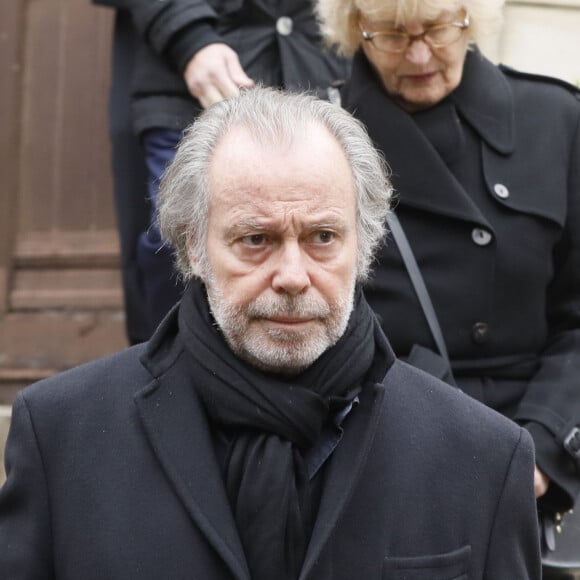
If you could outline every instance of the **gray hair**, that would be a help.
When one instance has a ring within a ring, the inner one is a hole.
[[[402,25],[411,20],[431,20],[438,17],[444,11],[454,12],[464,8],[470,16],[470,26],[467,31],[470,41],[480,44],[484,38],[498,31],[502,24],[504,0],[317,0],[316,9],[326,43],[346,55],[354,54],[362,41],[358,20],[360,14],[379,20],[392,20],[397,26]]]
[[[363,125],[340,107],[306,94],[295,94],[269,88],[259,87],[242,92],[239,97],[220,102],[202,113],[186,131],[173,161],[163,176],[158,197],[158,218],[162,237],[174,247],[178,269],[185,280],[195,275],[202,277],[207,263],[206,243],[210,192],[208,176],[214,153],[221,140],[234,128],[247,128],[258,142],[290,144],[297,133],[315,124],[324,126],[340,145],[351,167],[356,197],[357,221],[357,279],[362,281],[367,278],[375,251],[386,232],[385,220],[389,211],[392,192],[386,164],[373,145]],[[190,257],[195,256],[195,265]]]

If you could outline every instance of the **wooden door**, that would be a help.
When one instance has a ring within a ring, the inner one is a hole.
[[[118,242],[114,216],[107,127],[107,103],[113,11],[91,5],[89,0],[1,0],[0,5],[0,221],[0,403],[10,401],[17,388],[44,376],[119,349],[125,345],[118,257]]]

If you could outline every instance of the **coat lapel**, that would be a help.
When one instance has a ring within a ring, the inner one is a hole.
[[[450,97],[469,124],[475,129],[482,139],[496,152],[503,156],[513,153],[515,149],[516,132],[515,125],[515,109],[512,92],[508,82],[503,73],[477,50],[468,52],[465,63],[462,82]]]
[[[343,438],[332,456],[325,475],[325,484],[315,525],[300,576],[300,580],[305,580],[310,577],[315,578],[313,571],[322,551],[334,529],[351,496],[360,475],[367,462],[370,450],[383,409],[382,403],[385,391],[381,386],[369,388],[368,396],[362,397],[359,405],[347,420]]]
[[[181,353],[172,365],[144,389],[136,394],[135,399],[146,434],[162,467],[188,512],[208,541],[229,567],[234,577],[239,580],[250,580],[249,572],[223,484],[222,476],[215,455],[211,432],[205,413],[188,379],[187,363]]]
[[[371,137],[379,149],[384,153],[386,160],[392,171],[392,179],[399,204],[487,226],[487,221],[442,160],[431,144],[423,135],[411,116],[402,110],[388,97],[376,79],[376,74],[360,52],[354,60],[352,79],[345,90],[344,106],[365,124]],[[437,196],[433,195],[433,187],[437,187]]]

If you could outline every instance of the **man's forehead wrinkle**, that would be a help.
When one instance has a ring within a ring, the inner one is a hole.
[[[238,204],[230,207],[230,213],[233,220],[240,224],[261,225],[273,222],[292,220],[296,220],[313,223],[318,222],[322,223],[335,222],[344,218],[344,204],[334,203],[321,206],[315,203],[309,203],[304,200],[275,200],[268,203],[256,203]]]
[[[223,188],[213,196],[216,201],[225,201],[226,208],[232,213],[239,213],[258,218],[273,217],[294,212],[303,212],[321,214],[338,211],[348,205],[348,201],[343,194],[338,192],[329,198],[325,195],[323,200],[319,199],[317,194],[326,192],[329,188],[319,188],[283,185],[279,187],[269,186],[240,187],[239,183]],[[283,193],[288,194],[287,198],[279,196]],[[237,201],[228,204],[229,199]]]
[[[277,179],[273,176],[277,175],[272,172],[264,171],[264,164],[259,164],[253,169],[246,167],[247,171],[241,174],[236,173],[234,177],[222,176],[219,182],[221,192],[232,194],[245,194],[250,195],[257,194],[266,195],[282,191],[290,193],[298,193],[303,192],[308,195],[312,190],[317,191],[332,190],[334,184],[329,179],[322,171],[319,175],[312,167],[305,168],[305,175],[293,175],[291,181],[286,174]],[[261,178],[262,174],[266,174],[266,178]]]

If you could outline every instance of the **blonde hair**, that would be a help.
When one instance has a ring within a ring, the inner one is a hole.
[[[444,11],[455,12],[465,8],[470,18],[470,26],[467,31],[470,41],[477,44],[485,37],[498,31],[501,26],[504,0],[317,0],[316,10],[326,43],[345,55],[353,55],[361,44],[361,34],[358,25],[358,18],[361,13],[371,19],[392,20],[397,27],[411,20],[431,20],[436,18]]]

